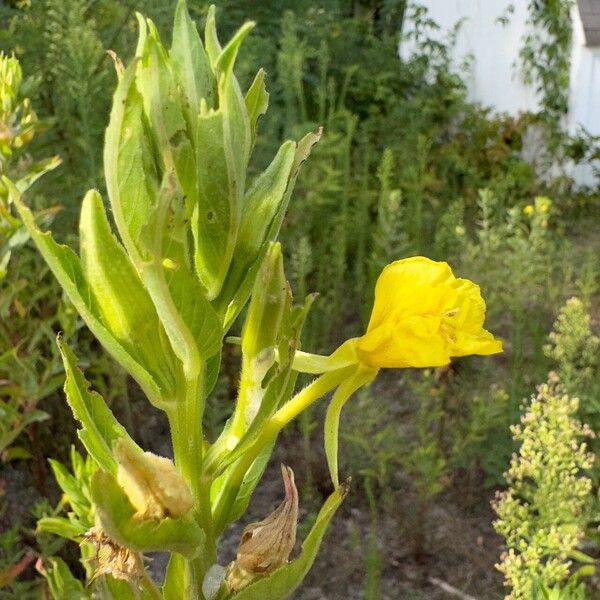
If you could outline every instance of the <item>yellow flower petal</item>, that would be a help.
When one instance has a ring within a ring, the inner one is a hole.
[[[442,366],[448,364],[451,357],[479,354],[485,355],[502,352],[502,344],[483,328],[485,316],[485,304],[478,286],[469,280],[456,278],[447,263],[433,261],[424,257],[414,257],[392,263],[384,269],[377,282],[373,309],[367,332],[356,340],[356,350],[359,361],[371,367],[382,368],[425,367]]]

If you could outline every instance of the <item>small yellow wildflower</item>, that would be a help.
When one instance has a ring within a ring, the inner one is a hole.
[[[539,196],[535,198],[535,210],[542,214],[547,214],[550,210],[552,203],[551,199],[544,196]]]
[[[535,209],[533,205],[529,204],[524,207],[523,212],[525,215],[530,216],[535,212]]]
[[[367,331],[363,336],[355,340],[357,357],[362,364],[376,368],[431,367],[447,365],[451,358],[474,354],[487,355],[502,352],[502,343],[483,327],[485,315],[485,303],[481,296],[480,287],[468,280],[456,278],[448,264],[418,256],[394,262],[384,268],[376,284],[374,305]]]

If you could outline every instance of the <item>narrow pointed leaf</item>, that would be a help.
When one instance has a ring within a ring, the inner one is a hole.
[[[278,213],[289,183],[290,175],[294,159],[296,146],[294,142],[288,141],[283,144],[267,169],[255,180],[245,196],[241,224],[236,245],[235,255],[223,289],[223,303],[228,303],[248,274],[248,268],[252,266],[268,243],[267,235],[271,224]]]
[[[111,473],[116,473],[117,466],[112,454],[112,444],[118,439],[129,436],[125,430],[118,422],[100,395],[89,389],[89,384],[77,366],[75,356],[66,343],[59,338],[58,343],[62,356],[66,374],[65,389],[67,400],[75,417],[81,424],[79,435],[87,451],[101,468]]]
[[[144,102],[144,112],[149,120],[150,130],[154,138],[163,174],[172,171],[176,166],[173,154],[173,148],[181,138],[186,136],[186,127],[181,107],[181,99],[170,66],[167,52],[162,44],[157,31],[152,21],[147,20],[148,34],[140,61],[137,64],[136,83]]]
[[[171,62],[175,76],[182,88],[189,104],[189,114],[187,118],[189,125],[194,131],[196,118],[200,108],[200,100],[204,99],[209,107],[214,106],[216,82],[205,51],[196,27],[189,14],[185,0],[179,0],[176,10],[173,32],[173,39],[170,54]]]
[[[269,96],[265,86],[265,71],[260,69],[245,96],[245,102],[250,121],[252,144],[255,145],[256,137],[257,124],[261,116],[266,113],[268,106]]]
[[[218,59],[222,51],[222,48],[217,36],[215,14],[215,5],[210,5],[205,26],[205,45],[207,54],[214,71]]]
[[[115,91],[109,125],[106,131],[104,154],[104,167],[108,194],[117,228],[125,247],[139,270],[141,249],[148,246],[149,242],[139,239],[155,207],[160,178],[157,168],[157,159],[151,148],[151,143],[144,126],[143,100],[134,82],[138,63],[134,61],[127,68]]]
[[[222,112],[210,111],[199,116],[197,130],[197,154],[196,158],[198,189],[198,201],[192,216],[192,230],[195,247],[195,264],[197,276],[205,287],[210,300],[218,295],[233,255],[239,222],[237,215],[237,197],[230,187],[224,143],[223,118]]]
[[[37,228],[32,213],[23,203],[18,192],[14,186],[8,179],[4,178],[4,182],[7,186],[17,209],[33,240],[63,289],[87,325],[105,348],[138,382],[149,399],[158,406],[162,398],[160,388],[148,372],[116,339],[102,321],[99,310],[84,275],[79,258],[68,246],[60,245],[55,242],[50,233],[43,233]]]
[[[46,574],[46,579],[51,597],[55,600],[82,600],[90,598],[90,595],[85,592],[83,585],[78,579],[74,577],[66,563],[62,559],[55,557],[49,557],[48,564],[45,568]]]
[[[84,197],[80,222],[81,259],[85,272],[86,279],[96,300],[103,321],[124,348],[142,364],[159,384],[165,398],[172,396],[177,386],[178,366],[177,360],[168,344],[154,306],[136,271],[121,245],[112,234],[99,193],[92,190]]]
[[[297,144],[289,179],[282,201],[269,227],[267,239],[271,241],[276,241],[292,193],[302,164],[308,157],[314,144],[320,139],[321,131],[308,134]],[[224,327],[224,331],[227,331],[248,300],[256,275],[268,246],[265,243],[254,264],[247,269],[243,282],[235,287],[235,295],[227,307]]]
[[[185,589],[185,580],[186,572],[185,565],[185,560],[183,556],[179,554],[172,554],[169,560],[162,589],[163,600],[180,600],[181,598],[182,589]]]

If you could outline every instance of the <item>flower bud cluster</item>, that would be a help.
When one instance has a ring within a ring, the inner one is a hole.
[[[565,394],[555,374],[550,374],[549,383],[539,386],[537,394],[526,408],[520,423],[512,427],[513,438],[521,444],[518,454],[514,454],[505,477],[509,488],[504,492],[498,493],[493,505],[498,517],[494,524],[496,531],[505,537],[507,549],[497,567],[505,575],[505,583],[511,590],[507,598],[511,600],[523,600],[531,598],[533,582],[536,578],[544,585],[551,587],[565,581],[569,575],[571,566],[570,554],[583,538],[592,483],[585,473],[593,466],[594,458],[583,439],[592,435],[591,429],[576,419],[579,401]]]

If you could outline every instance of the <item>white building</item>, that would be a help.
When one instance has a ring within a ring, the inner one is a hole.
[[[419,4],[427,8],[430,16],[441,28],[436,33],[440,40],[445,39],[458,21],[462,20],[457,39],[454,55],[457,65],[470,56],[471,71],[465,75],[470,99],[500,111],[516,114],[522,111],[536,111],[539,106],[535,90],[524,84],[521,70],[519,55],[527,29],[528,0],[419,0]],[[592,135],[600,135],[600,0],[578,0],[573,9],[573,37],[571,59],[571,77],[567,123],[570,131],[575,133],[581,126]],[[402,56],[408,57],[412,52],[411,42],[402,42],[400,50]],[[405,31],[412,29],[409,20],[405,25]],[[588,180],[587,174],[581,173],[583,180]]]

